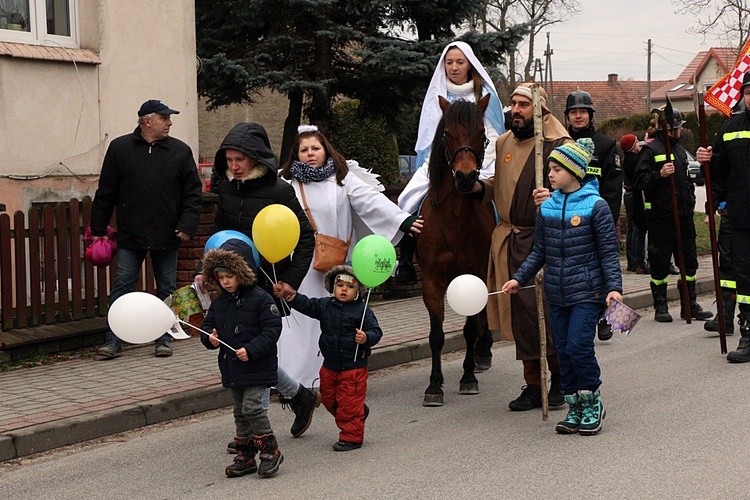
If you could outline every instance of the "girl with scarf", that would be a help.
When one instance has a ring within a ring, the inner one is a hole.
[[[290,181],[300,201],[306,205],[319,233],[350,242],[346,261],[351,262],[351,253],[358,240],[370,234],[379,234],[397,243],[407,231],[420,232],[423,222],[416,216],[401,210],[374,186],[360,177],[374,177],[353,162],[348,162],[332,146],[324,135],[314,126],[302,125],[292,147],[290,160],[282,167],[280,176]],[[284,323],[279,345],[279,364],[294,378],[306,386],[318,385],[319,373],[323,359],[319,351],[318,342],[321,330],[318,321],[303,315],[294,315],[295,320]],[[314,270],[311,263],[306,275],[297,291],[308,297],[319,298],[329,296],[324,284],[324,273]]]
[[[485,95],[490,94],[490,103],[484,117],[485,133],[489,142],[485,150],[484,160],[480,173],[480,180],[494,176],[495,158],[495,144],[497,137],[505,131],[503,110],[492,80],[467,43],[454,40],[444,48],[425,96],[420,117],[417,142],[415,148],[419,167],[398,198],[398,207],[410,213],[416,213],[427,192],[429,185],[428,169],[430,149],[438,123],[443,116],[438,101],[439,96],[445,97],[450,103],[460,99],[475,102]],[[412,263],[414,248],[414,240],[410,236],[401,240],[400,247],[399,266],[396,273],[396,283],[413,283],[417,279]]]

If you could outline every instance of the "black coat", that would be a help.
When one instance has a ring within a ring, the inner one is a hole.
[[[131,249],[171,249],[179,247],[181,240],[174,234],[178,231],[194,237],[198,225],[201,207],[201,183],[190,147],[178,139],[168,137],[150,144],[141,136],[140,128],[136,128],[134,133],[114,139],[107,150],[93,204],[90,222],[93,236],[104,236],[113,213],[116,208],[117,226],[117,242],[119,247]]]
[[[727,201],[726,211],[731,214],[731,223],[733,228],[750,228],[750,115],[745,111],[734,116],[723,124],[721,132],[718,136],[714,147],[711,163],[711,174],[715,207],[722,201]]]
[[[259,385],[270,386],[277,384],[277,342],[281,333],[282,325],[277,306],[271,296],[265,291],[254,285],[242,285],[235,294],[223,291],[213,300],[202,326],[203,331],[210,332],[216,327],[220,339],[236,349],[245,348],[250,359],[246,362],[240,361],[235,353],[222,344],[218,348],[211,345],[207,335],[201,334],[201,341],[209,349],[220,349],[218,362],[222,377],[222,386],[229,388],[235,388]]]
[[[297,198],[293,187],[277,177],[277,167],[267,142],[267,137],[262,127],[254,123],[240,123],[229,132],[215,156],[215,167],[222,180],[218,188],[219,204],[214,224],[214,231],[229,230],[237,230],[252,238],[252,226],[255,218],[262,209],[271,204],[280,204],[288,207],[296,214],[300,224],[300,238],[291,258],[286,258],[275,264],[276,277],[297,289],[308,271],[314,254],[314,233],[306,215]],[[240,181],[227,176],[228,169],[225,156],[225,149],[231,149],[243,152],[265,167],[265,173],[260,177]],[[258,284],[269,292],[271,284],[261,270],[258,274]],[[274,277],[272,265],[266,262],[262,266],[269,276]]]
[[[599,185],[599,195],[607,202],[616,224],[619,217],[622,204],[623,177],[620,159],[614,140],[598,132],[591,126],[584,130],[576,132],[569,126],[568,130],[572,138],[576,140],[587,136],[593,140],[595,147],[591,160],[588,165],[587,174],[597,178]]]
[[[361,298],[355,301],[344,304],[332,297],[318,298],[310,298],[298,293],[289,304],[295,309],[308,316],[320,321],[321,333],[319,340],[319,345],[323,360],[323,366],[333,371],[338,372],[358,368],[366,367],[371,351],[371,347],[378,343],[382,337],[382,331],[372,310],[367,308],[362,329],[367,335],[367,342],[357,347],[355,339],[355,329],[360,327],[365,309],[365,305]],[[353,358],[357,351],[357,359]]]
[[[660,170],[667,161],[665,147],[661,133],[657,133],[656,138],[645,145],[639,154],[634,174],[633,184],[634,188],[643,190],[646,206],[646,211],[648,219],[668,219],[673,217],[670,181],[669,177],[663,179],[660,174]],[[675,165],[674,177],[677,202],[678,214],[685,217],[692,217],[695,204],[694,186],[689,176],[687,152],[675,137],[670,137],[671,150]]]

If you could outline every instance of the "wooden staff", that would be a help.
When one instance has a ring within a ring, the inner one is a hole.
[[[714,285],[716,297],[721,353],[727,355],[726,332],[726,328],[724,320],[724,313],[718,258],[718,249],[716,232],[715,211],[713,200],[710,162],[702,162],[705,180],[705,186],[707,197],[707,207],[706,207],[709,223],[709,227],[713,269]],[[708,147],[706,118],[703,93],[698,93],[698,112],[701,140],[701,145],[704,149]]]
[[[678,257],[678,264],[681,278],[680,289],[681,302],[682,310],[685,314],[687,324],[691,324],[690,299],[688,295],[688,290],[684,264],[684,252],[681,235],[681,231],[677,201],[675,179],[674,173],[669,176],[672,205],[673,219]],[[671,153],[671,147],[667,125],[668,120],[670,129],[673,129],[674,121],[672,104],[667,96],[667,103],[665,107],[663,118],[659,120],[662,130],[664,144],[666,157],[666,161],[674,163]]]
[[[542,413],[543,422],[547,420],[549,409],[547,387],[547,364],[546,325],[543,298],[543,270],[539,270],[535,277],[535,288],[539,335],[540,349]],[[536,83],[531,86],[533,110],[535,145],[535,174],[536,188],[543,187],[544,169],[544,140],[543,131],[542,108],[540,97],[540,84]]]

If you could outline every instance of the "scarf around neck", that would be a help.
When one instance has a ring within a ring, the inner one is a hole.
[[[320,168],[312,167],[306,163],[298,160],[294,161],[290,169],[290,173],[293,178],[303,183],[316,182],[323,181],[335,173],[335,168],[332,157],[328,157],[324,166]]]

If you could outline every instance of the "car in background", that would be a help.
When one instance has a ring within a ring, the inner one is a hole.
[[[688,159],[688,168],[689,176],[691,180],[695,185],[699,186],[703,186],[705,183],[705,179],[703,173],[701,169],[701,164],[689,153],[687,153]]]

